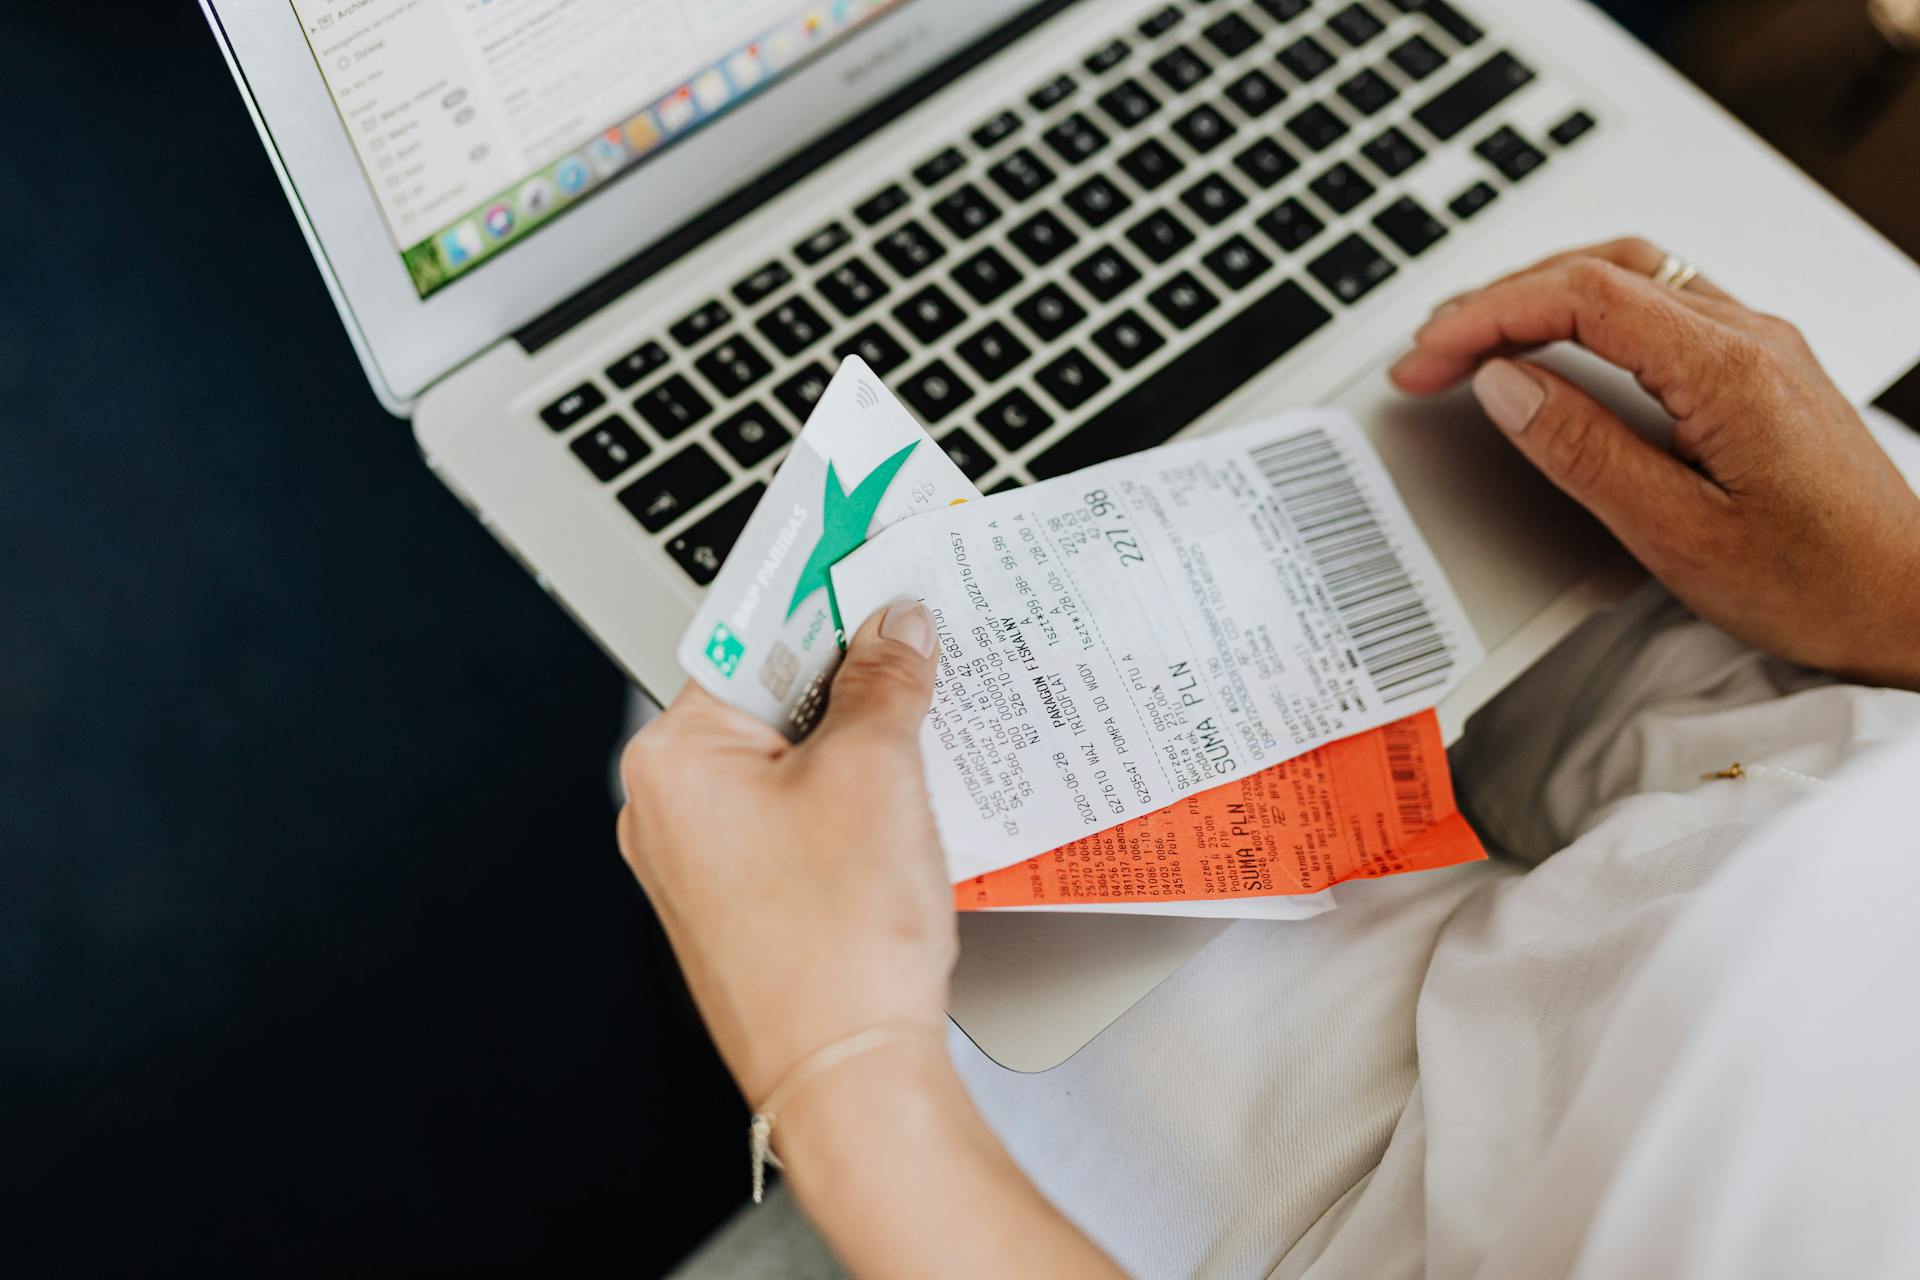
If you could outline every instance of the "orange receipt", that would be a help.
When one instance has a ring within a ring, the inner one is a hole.
[[[1436,715],[1427,712],[1342,740],[1037,857],[955,885],[958,910],[1076,904],[1187,901],[1311,894],[1347,880],[1434,869],[1485,858],[1484,848],[1457,809]]]

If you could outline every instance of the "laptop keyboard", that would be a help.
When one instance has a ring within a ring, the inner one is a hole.
[[[1015,104],[993,111],[767,262],[546,406],[538,416],[698,585],[710,583],[841,357],[856,353],[892,386],[968,476],[994,490],[1067,472],[1164,442],[1433,247],[1596,125],[1578,111],[1536,140],[1497,120],[1497,107],[1537,74],[1448,0],[1189,0],[1144,12]],[[1480,175],[1437,210],[1394,186],[1443,147],[1470,152]]]

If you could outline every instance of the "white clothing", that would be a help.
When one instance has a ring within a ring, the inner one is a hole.
[[[1583,631],[1473,724],[1455,767],[1468,812],[1499,857],[1493,863],[1343,887],[1340,911],[1300,925],[1237,925],[1065,1066],[1036,1077],[1001,1071],[960,1041],[955,1054],[983,1111],[1043,1191],[1133,1273],[1144,1276],[1911,1276],[1920,1273],[1920,1001],[1920,790],[1898,779],[1920,779],[1920,739],[1859,779],[1824,790],[1786,775],[1701,781],[1736,760],[1823,778],[1920,726],[1920,694],[1846,686],[1751,652],[1650,588]]]

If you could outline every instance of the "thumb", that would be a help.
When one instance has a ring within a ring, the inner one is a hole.
[[[867,620],[853,638],[832,683],[821,735],[834,735],[854,729],[914,741],[931,701],[935,664],[933,659],[938,639],[935,624],[927,608],[919,601],[903,598]]]
[[[1699,501],[1701,478],[1681,461],[1645,439],[1581,388],[1537,364],[1498,359],[1487,362],[1473,377],[1473,392],[1489,416],[1552,482],[1598,517],[1632,550],[1638,550],[1655,521],[1669,521]]]

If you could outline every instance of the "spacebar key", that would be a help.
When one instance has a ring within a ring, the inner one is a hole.
[[[1332,315],[1295,282],[1287,281],[1228,322],[1028,463],[1028,470],[1038,479],[1050,478],[1164,443],[1328,322]]]

